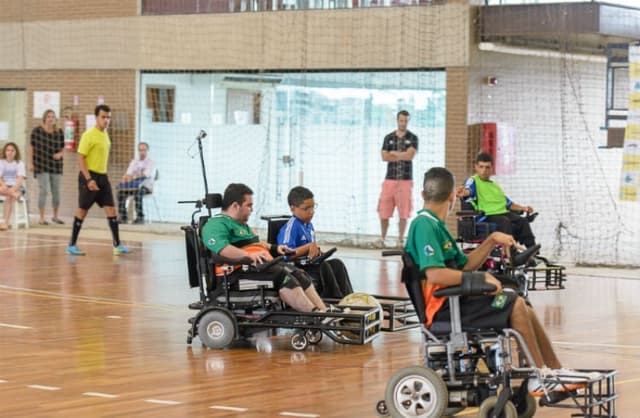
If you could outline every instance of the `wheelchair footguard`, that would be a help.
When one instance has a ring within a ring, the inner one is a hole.
[[[543,266],[535,266],[537,267],[527,269],[528,277],[528,290],[540,290],[542,285],[544,290],[557,289],[565,289],[564,283],[566,280],[566,268],[563,266],[552,264],[546,264]]]
[[[409,297],[390,296],[371,294],[381,306],[382,310],[381,326],[380,330],[384,332],[396,332],[422,326],[417,316],[415,309]],[[340,300],[331,298],[324,298],[325,302],[332,304],[338,304]]]

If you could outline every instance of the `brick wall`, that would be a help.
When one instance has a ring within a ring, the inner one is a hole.
[[[61,20],[96,18],[99,17],[112,17],[135,16],[137,12],[137,8],[138,0],[112,0],[108,1],[98,0],[0,0],[0,22],[15,21]]]
[[[467,121],[468,97],[468,82],[469,72],[466,67],[447,68],[446,88],[447,92],[446,117],[446,145],[445,158],[446,166],[455,176],[457,185],[461,184],[469,173],[466,162],[468,138]],[[449,228],[455,236],[457,232],[456,222],[454,217],[450,216],[447,223]]]
[[[97,103],[98,96],[102,96],[105,103],[111,107],[114,116],[120,112],[120,125],[111,128],[112,145],[109,169],[112,179],[117,182],[126,166],[133,157],[136,122],[135,101],[136,71],[44,71],[0,72],[0,86],[26,89],[26,112],[27,127],[24,140],[27,145],[30,131],[41,123],[41,117],[33,118],[33,91],[59,91],[61,95],[61,109],[73,105],[73,96],[78,95],[79,104],[75,109],[80,121],[80,133],[86,129],[85,114],[92,114]],[[64,178],[62,188],[61,216],[66,217],[72,216],[74,210],[77,206],[77,154],[70,152],[65,155]],[[27,182],[30,212],[37,213],[37,184],[30,172]],[[93,208],[89,216],[103,216],[103,212]],[[62,126],[63,120],[59,119],[59,126]],[[50,209],[50,200],[46,206]]]

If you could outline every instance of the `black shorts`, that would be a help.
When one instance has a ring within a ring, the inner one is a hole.
[[[480,296],[460,297],[460,303],[461,319],[463,330],[492,329],[502,329],[510,327],[510,317],[517,297],[516,293],[506,289],[503,294],[508,297],[502,308],[497,308],[492,306],[495,296]],[[433,322],[450,322],[450,310],[448,298],[444,304],[434,317]]]
[[[87,181],[80,171],[78,180],[79,192],[78,198],[79,202],[78,206],[80,209],[89,210],[94,203],[98,204],[101,207],[109,206],[114,207],[115,205],[111,186],[107,175],[90,172],[91,177],[96,183],[100,190],[96,191],[92,191],[88,190]]]

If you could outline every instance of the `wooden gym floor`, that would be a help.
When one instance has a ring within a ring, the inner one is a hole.
[[[5,417],[305,417],[375,417],[374,406],[383,396],[387,380],[398,368],[421,363],[420,337],[417,330],[383,334],[367,346],[339,345],[327,339],[303,352],[293,352],[285,335],[239,344],[232,349],[217,351],[204,349],[197,338],[191,347],[186,342],[188,303],[197,300],[197,291],[187,286],[183,237],[122,233],[136,253],[113,258],[106,231],[83,230],[78,244],[89,254],[84,257],[69,257],[64,252],[70,230],[43,228],[3,232],[0,239],[0,416]],[[640,399],[633,394],[640,391],[640,282],[637,271],[571,269],[566,291],[533,292],[532,300],[566,366],[578,368],[617,368],[618,417],[640,418]],[[391,295],[403,295],[399,281],[399,261],[381,260],[378,251],[341,249],[337,255],[347,263],[355,290]],[[542,408],[535,417],[569,417],[570,410]],[[475,409],[468,409],[459,415],[475,416]]]

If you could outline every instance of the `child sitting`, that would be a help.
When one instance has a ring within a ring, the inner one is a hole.
[[[4,231],[8,229],[9,220],[12,212],[14,200],[21,198],[22,194],[21,187],[25,177],[25,168],[24,164],[20,159],[20,153],[16,144],[12,142],[8,142],[2,149],[2,160],[0,160],[0,195],[5,196],[4,207],[4,216],[3,221],[0,225],[0,231]]]
[[[306,256],[311,260],[323,253],[317,243],[314,228],[311,222],[317,206],[315,202],[313,193],[305,187],[298,186],[291,189],[288,195],[288,203],[293,216],[289,220],[280,230],[277,239],[277,243],[295,250],[295,254],[291,255],[290,259],[295,260]],[[318,290],[323,297],[340,299],[353,291],[345,266],[339,259],[330,259],[318,265],[308,264],[303,268],[315,279]]]

